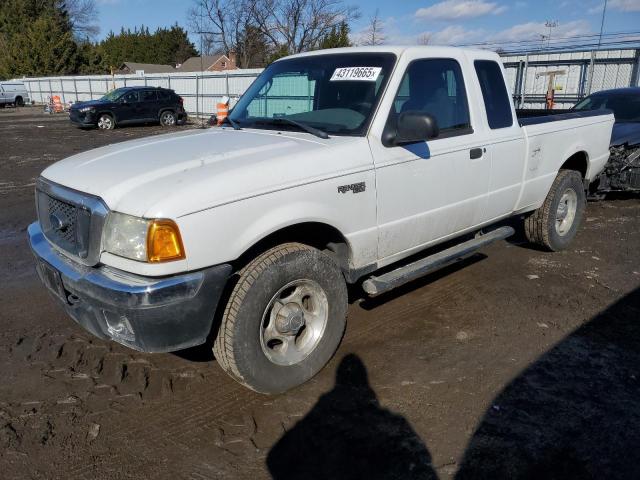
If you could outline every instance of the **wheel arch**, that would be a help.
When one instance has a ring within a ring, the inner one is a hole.
[[[563,164],[561,165],[560,170],[564,169],[567,170],[573,170],[578,171],[581,175],[583,179],[585,179],[588,171],[589,162],[589,158],[588,153],[584,150],[578,150],[567,158]]]
[[[313,247],[330,254],[346,275],[350,272],[351,247],[350,243],[344,234],[334,226],[322,221],[312,221],[307,220],[293,222],[276,228],[255,239],[233,263],[235,269],[241,268],[254,258],[270,248],[284,243],[297,242]]]

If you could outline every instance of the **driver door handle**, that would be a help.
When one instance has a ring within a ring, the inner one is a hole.
[[[470,160],[474,160],[482,158],[483,155],[486,150],[482,148],[474,148],[470,150]]]

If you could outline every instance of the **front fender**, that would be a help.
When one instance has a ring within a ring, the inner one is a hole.
[[[178,221],[182,234],[190,269],[196,269],[235,260],[261,240],[273,233],[296,224],[311,222],[323,223],[336,229],[346,238],[351,248],[351,261],[354,268],[377,261],[377,236],[374,173],[370,171],[326,180],[254,197],[181,217]],[[340,193],[337,187],[364,180],[370,188],[358,193]]]

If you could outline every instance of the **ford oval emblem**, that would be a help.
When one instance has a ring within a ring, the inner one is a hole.
[[[60,231],[64,232],[68,225],[67,224],[66,219],[63,219],[54,213],[50,215],[49,220],[50,220],[51,228],[55,231]]]

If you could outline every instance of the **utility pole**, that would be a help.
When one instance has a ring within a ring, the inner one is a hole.
[[[590,95],[592,90],[592,84],[596,61],[596,50],[593,50],[591,54],[590,68],[589,73],[589,78],[587,88],[586,95]],[[608,1],[609,0],[605,0],[603,8],[599,38],[597,50],[599,50],[601,46],[605,20]]]
[[[601,22],[600,34],[599,35],[598,48],[600,48],[602,41],[603,32],[605,19],[608,0],[605,0],[603,10]]]
[[[549,28],[549,33],[547,37],[547,46],[549,49],[552,35],[552,29],[557,27],[559,22],[555,21],[547,20],[545,23],[545,27]]]
[[[546,39],[547,41],[548,36],[543,34],[540,34],[540,49],[541,51],[544,50],[544,46]]]

